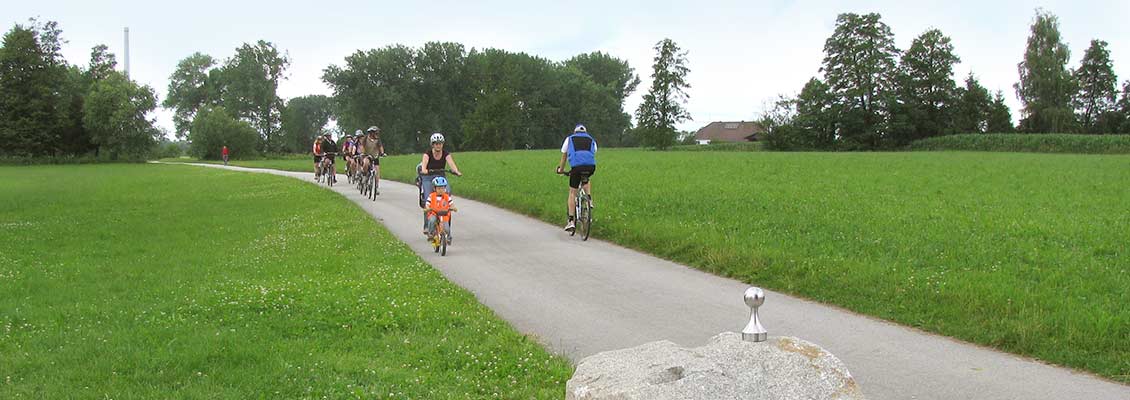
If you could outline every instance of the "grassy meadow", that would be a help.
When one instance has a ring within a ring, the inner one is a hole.
[[[0,167],[0,352],[0,398],[560,398],[573,367],[515,331],[465,291],[446,280],[357,207],[333,192],[287,178],[183,166],[120,165]]]
[[[601,153],[594,185],[595,215],[594,236],[712,272],[934,332],[1088,371],[1123,382],[1130,382],[1130,234],[1130,156],[947,152],[857,153],[667,152],[611,149]],[[452,178],[455,195],[485,200],[560,225],[565,221],[566,178],[552,174],[560,153],[551,150],[455,154],[465,178]],[[399,156],[383,160],[385,177],[409,182],[418,156]]]

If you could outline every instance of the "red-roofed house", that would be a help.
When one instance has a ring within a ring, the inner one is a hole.
[[[765,132],[764,128],[757,122],[737,121],[739,122],[713,122],[697,131],[695,135],[695,140],[700,144],[707,144],[713,142],[747,142],[759,140],[759,135]]]

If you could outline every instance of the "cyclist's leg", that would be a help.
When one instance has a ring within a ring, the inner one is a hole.
[[[437,219],[437,216],[433,213],[429,213],[425,219],[425,234],[429,237],[435,236],[435,231]]]
[[[379,188],[380,176],[381,176],[380,171],[380,163],[379,158],[378,158],[374,160],[374,186],[375,188]],[[379,195],[379,190],[377,192]]]

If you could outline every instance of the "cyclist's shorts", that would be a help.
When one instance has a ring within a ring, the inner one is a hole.
[[[569,183],[571,189],[572,188],[575,189],[579,187],[583,177],[590,177],[595,174],[596,166],[579,166],[571,168]]]
[[[313,158],[314,163],[316,164],[320,162],[323,157],[324,156],[314,155]]]

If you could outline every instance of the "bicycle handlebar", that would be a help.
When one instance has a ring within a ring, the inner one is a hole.
[[[421,175],[431,175],[445,173],[451,173],[457,176],[462,176],[462,174],[460,173],[456,173],[456,172],[449,169],[425,169]]]

